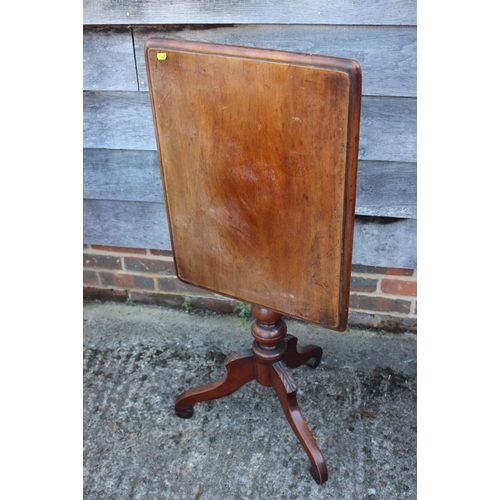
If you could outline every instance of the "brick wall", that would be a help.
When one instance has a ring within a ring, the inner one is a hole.
[[[234,312],[237,302],[183,283],[176,278],[172,252],[147,249],[138,249],[90,245],[84,245],[83,266],[84,298],[89,299],[126,301],[182,308],[187,300],[193,308],[206,309],[228,313]],[[417,270],[374,267],[354,265],[352,270],[349,325],[379,328],[389,330],[417,331]]]

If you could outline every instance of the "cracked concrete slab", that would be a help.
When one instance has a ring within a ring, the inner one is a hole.
[[[84,307],[84,498],[88,500],[133,499],[314,499],[399,500],[416,498],[416,437],[417,433],[416,398],[416,335],[353,330],[341,333],[286,318],[288,332],[298,337],[299,345],[316,344],[323,348],[323,360],[317,369],[301,366],[291,371],[298,386],[298,404],[326,460],[330,478],[322,485],[316,485],[310,474],[308,457],[288,424],[273,390],[252,381],[227,398],[196,404],[192,419],[181,419],[173,413],[175,398],[185,390],[216,380],[225,374],[223,360],[228,353],[251,347],[250,319],[243,326],[236,316],[186,312],[150,306],[128,306],[124,304],[85,302]]]

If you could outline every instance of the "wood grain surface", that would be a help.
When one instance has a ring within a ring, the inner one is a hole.
[[[347,319],[354,219],[361,93],[361,69],[355,61],[266,50],[174,40],[150,39],[145,46],[152,108],[173,250],[179,278],[186,282],[295,317],[336,329],[345,329]]]
[[[368,0],[314,0],[306,2],[299,0],[247,0],[243,1],[225,0],[177,0],[168,2],[155,0],[83,0],[83,24],[109,24],[113,25],[154,24],[244,23],[299,24],[346,24],[389,25],[416,24],[416,0],[379,0],[375,2]]]

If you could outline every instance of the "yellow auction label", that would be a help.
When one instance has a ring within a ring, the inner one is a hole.
[[[157,59],[160,60],[166,60],[167,58],[167,53],[157,53]]]

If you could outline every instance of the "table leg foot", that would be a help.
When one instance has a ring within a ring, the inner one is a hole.
[[[231,354],[225,359],[224,364],[227,372],[224,377],[216,381],[197,388],[191,389],[181,394],[177,399],[175,405],[175,411],[176,415],[182,418],[191,418],[193,414],[193,410],[192,406],[197,403],[221,398],[231,394],[249,381],[254,380],[255,376],[253,353],[250,349]]]
[[[284,360],[287,367],[291,368],[295,368],[304,364],[306,364],[312,368],[316,368],[320,364],[322,357],[322,348],[315,345],[307,345],[299,350],[297,347],[297,337],[288,334],[285,339],[286,347],[285,358]]]
[[[192,417],[194,413],[194,410],[192,405],[191,405],[186,408],[182,410],[176,411],[176,413],[179,417],[184,419],[188,419]]]
[[[303,417],[297,402],[296,394],[297,386],[289,369],[282,360],[272,365],[273,371],[273,386],[277,394],[283,410],[289,423],[306,452],[312,464],[310,471],[315,481],[319,484],[324,483],[328,478],[328,474],[325,460],[314,439]]]

